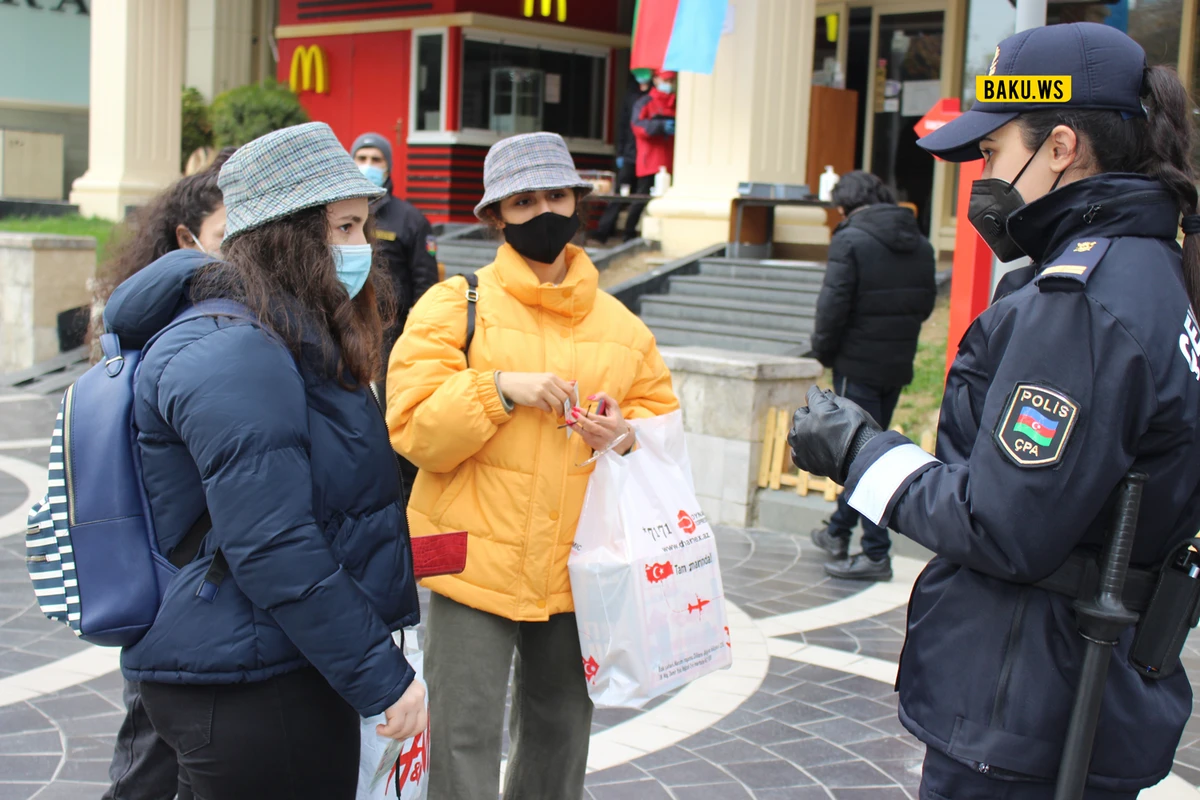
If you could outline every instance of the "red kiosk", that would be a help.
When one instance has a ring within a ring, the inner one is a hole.
[[[581,0],[426,0],[400,3],[380,0],[280,0],[278,79],[295,90],[312,119],[329,123],[346,147],[362,132],[375,131],[392,139],[394,189],[435,222],[474,222],[472,208],[482,193],[482,164],[488,147],[507,134],[546,129],[564,135],[580,169],[612,169],[615,108],[624,94],[629,32],[619,30],[618,3]]]

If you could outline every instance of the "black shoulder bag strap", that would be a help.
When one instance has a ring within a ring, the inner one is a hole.
[[[464,277],[468,287],[466,294],[467,304],[467,323],[465,344],[462,351],[468,356],[469,364],[469,351],[475,331],[476,323],[476,305],[479,299],[478,288],[478,279],[476,273],[465,273]]]
[[[181,569],[195,559],[199,553],[204,539],[212,527],[211,517],[207,508],[199,519],[195,522],[173,550],[168,560],[176,569]]]

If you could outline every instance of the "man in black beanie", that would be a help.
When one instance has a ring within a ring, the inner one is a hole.
[[[403,331],[408,314],[419,298],[439,280],[437,258],[437,243],[430,224],[422,214],[409,203],[393,195],[391,144],[381,134],[370,132],[361,135],[354,141],[350,153],[366,178],[388,192],[370,203],[370,210],[375,215],[376,237],[394,286],[397,303],[396,325],[385,332],[382,352],[383,366],[378,386],[381,402],[387,402],[386,379],[387,361],[394,343]],[[401,467],[404,474],[406,501],[417,472],[416,468],[401,459]]]

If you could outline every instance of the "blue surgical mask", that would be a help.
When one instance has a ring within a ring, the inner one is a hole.
[[[372,247],[369,243],[361,245],[335,245],[331,246],[338,279],[346,289],[352,299],[359,293],[368,280],[372,262]]]
[[[360,164],[359,168],[365,178],[377,187],[382,187],[385,181],[385,176],[383,170],[373,165],[367,164]]]
[[[659,92],[666,94],[672,94],[674,91],[674,87],[672,83],[668,82],[656,82],[655,85]]]

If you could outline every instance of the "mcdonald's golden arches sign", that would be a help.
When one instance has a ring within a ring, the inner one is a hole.
[[[567,16],[567,0],[522,0],[524,17],[530,18],[535,17],[535,11],[540,8],[540,16],[548,18],[554,15],[558,22],[566,22]]]
[[[289,77],[289,85],[292,91],[298,94],[302,91],[312,91],[319,94],[325,94],[329,91],[327,59],[324,50],[316,44],[306,46],[302,45],[297,47],[292,56]]]

